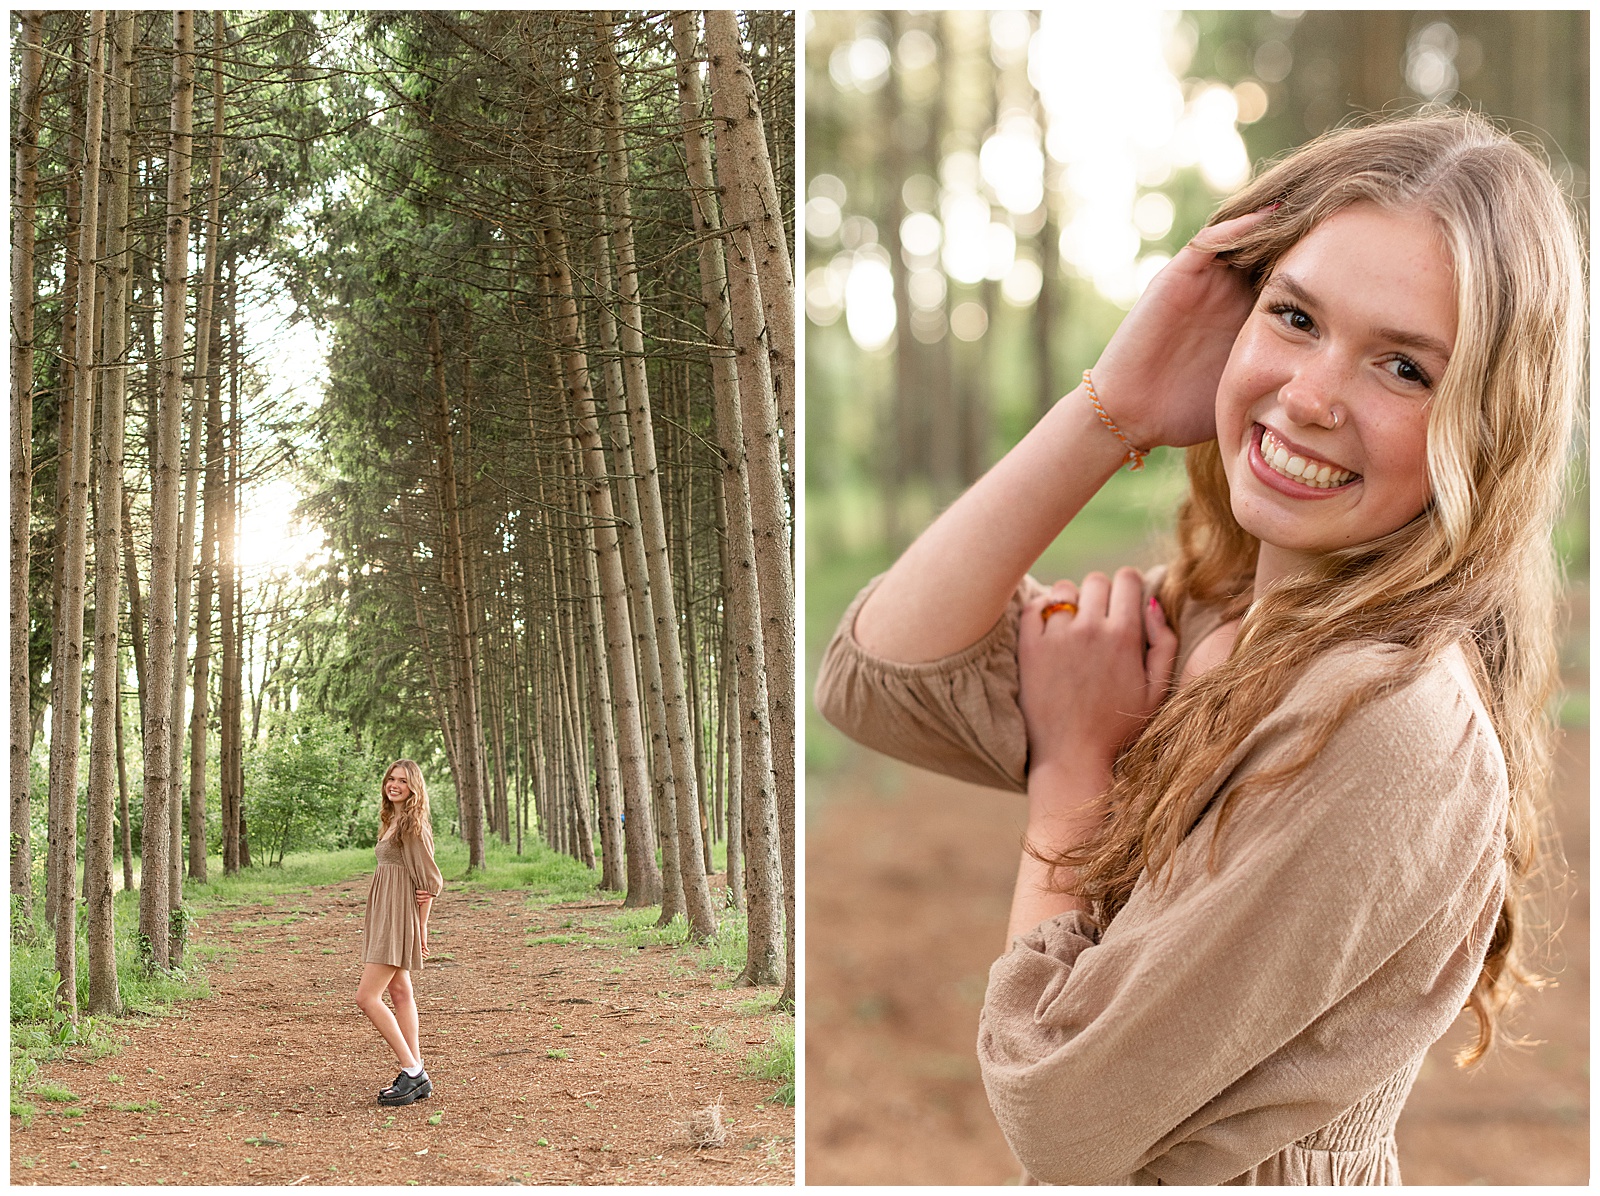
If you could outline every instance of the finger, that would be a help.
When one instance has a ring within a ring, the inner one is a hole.
[[[1104,573],[1089,573],[1085,578],[1080,589],[1079,606],[1079,614],[1090,617],[1105,618],[1108,612],[1111,587],[1111,581]]]
[[[1231,240],[1265,221],[1278,206],[1274,204],[1265,208],[1207,226],[1194,235],[1186,247],[1205,254],[1214,254]]]
[[[1108,604],[1109,621],[1115,629],[1132,637],[1140,637],[1142,618],[1140,609],[1143,598],[1143,579],[1138,571],[1129,566],[1118,570],[1112,581]]]
[[[1145,634],[1149,645],[1146,655],[1147,694],[1152,708],[1164,697],[1170,684],[1177,653],[1178,640],[1175,633],[1168,624],[1165,613],[1157,598],[1152,596],[1146,604],[1144,612]]]

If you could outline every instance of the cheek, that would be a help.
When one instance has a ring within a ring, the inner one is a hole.
[[[1215,413],[1219,444],[1225,454],[1235,452],[1243,446],[1251,423],[1250,408],[1256,398],[1267,390],[1269,370],[1265,360],[1266,354],[1259,335],[1253,332],[1252,321],[1248,321],[1236,339],[1219,383]]]
[[[1419,411],[1383,426],[1375,443],[1369,439],[1367,449],[1392,480],[1394,501],[1413,514],[1420,512],[1430,499],[1431,491],[1427,463],[1427,421],[1425,412]]]

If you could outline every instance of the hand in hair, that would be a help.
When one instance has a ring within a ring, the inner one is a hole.
[[[1161,445],[1188,446],[1216,437],[1214,409],[1219,381],[1235,340],[1254,302],[1253,294],[1242,273],[1216,257],[1215,249],[1268,216],[1263,210],[1216,224],[1200,231],[1151,282],[1118,329],[1092,369],[1096,391],[1108,414],[1135,445],[1147,449]]]
[[[1158,604],[1143,602],[1141,577],[1135,569],[1123,568],[1112,579],[1096,572],[1085,577],[1081,588],[1070,582],[1057,582],[1049,593],[1026,606],[1020,619],[1018,646],[1020,703],[1027,730],[1030,774],[1053,768],[1081,771],[1108,770],[1119,748],[1137,734],[1167,694],[1178,642]],[[1058,603],[1075,604],[1076,612],[1069,607],[1044,618],[1044,609]]]

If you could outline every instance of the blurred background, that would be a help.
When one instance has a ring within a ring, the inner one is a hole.
[[[1150,278],[1260,164],[1359,113],[1447,103],[1482,111],[1540,148],[1588,221],[1589,14],[1582,12],[1143,11],[1105,3],[1046,11],[812,12],[806,16],[806,406],[806,633],[809,676],[849,598],[1079,379]],[[1024,812],[1021,797],[959,784],[855,747],[813,714],[807,719],[807,1182],[996,1183],[1015,1179],[1016,1166],[987,1109],[973,1054],[988,966],[1001,949]],[[1555,820],[1566,858],[1553,860],[1548,942],[1539,963],[1554,982],[1530,998],[1511,1027],[1525,1040],[1464,1073],[1449,1058],[1471,1033],[1466,1018],[1432,1051],[1399,1127],[1402,1172],[1408,1183],[1584,1183],[1588,1176],[1588,452],[1572,452],[1573,502],[1556,538],[1568,572]],[[1118,473],[1034,570],[1044,580],[1166,558],[1174,509],[1185,488],[1180,453],[1157,449],[1143,474]]]

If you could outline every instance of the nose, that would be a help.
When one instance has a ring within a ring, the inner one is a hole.
[[[1336,427],[1339,421],[1336,412],[1343,389],[1344,378],[1335,365],[1326,359],[1304,362],[1291,379],[1279,388],[1279,404],[1291,421],[1300,426]]]

